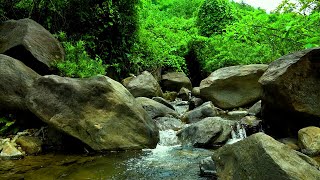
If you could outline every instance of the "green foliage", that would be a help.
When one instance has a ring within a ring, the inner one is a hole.
[[[127,74],[131,63],[128,60],[128,56],[135,41],[138,22],[136,7],[138,0],[53,0],[0,0],[0,12],[4,11],[1,15],[1,20],[12,19],[30,18],[36,21],[53,33],[57,33],[60,31],[66,32],[70,37],[74,41],[84,40],[87,44],[88,48],[88,53],[93,56],[98,55],[102,59],[104,63],[110,65],[109,73],[114,73],[110,75],[118,76]]]
[[[15,121],[8,119],[10,118],[4,117],[0,117],[0,136],[6,135],[8,133],[13,132],[11,133],[15,133],[19,130],[15,127],[14,126]]]
[[[202,5],[199,11],[197,20],[197,24],[199,28],[200,35],[204,36],[209,37],[214,34],[218,33],[218,34],[223,32],[227,25],[231,24],[234,19],[233,14],[232,6],[228,0],[205,0],[205,1]]]
[[[56,66],[60,72],[61,75],[71,77],[78,77],[82,78],[89,77],[99,74],[104,75],[105,73],[106,66],[102,64],[102,59],[98,56],[97,55],[95,59],[91,59],[88,53],[86,52],[85,47],[85,42],[81,40],[78,41],[73,43],[74,42],[68,42],[67,39],[66,34],[62,32],[60,32],[59,37],[63,42],[62,43],[65,50],[66,55],[65,57],[65,61],[57,63]]]
[[[238,6],[237,4],[236,8],[240,8],[236,14],[237,20],[232,24],[228,25],[223,33],[214,35],[209,38],[199,37],[194,38],[189,44],[190,51],[193,51],[202,68],[208,73],[222,67],[234,65],[261,63],[268,63],[286,54],[303,49],[313,47],[319,46],[320,40],[320,32],[317,28],[320,24],[320,14],[316,12],[308,16],[295,13],[285,13],[281,14],[277,13],[273,14],[268,14],[264,11],[258,9],[254,9],[246,7],[242,9],[243,6]]]
[[[186,70],[186,64],[184,58],[188,51],[187,46],[192,34],[197,34],[197,30],[195,26],[195,19],[193,16],[193,12],[178,8],[185,8],[188,3],[190,7],[193,6],[193,10],[196,11],[196,4],[200,4],[198,0],[180,2],[179,0],[161,1],[154,2],[147,0],[142,0],[140,6],[139,11],[140,23],[138,36],[138,40],[134,46],[133,53],[130,59],[133,65],[133,72],[137,73],[147,69],[151,71],[161,67],[177,70]],[[176,7],[176,3],[181,4]],[[182,2],[186,2],[183,6]]]

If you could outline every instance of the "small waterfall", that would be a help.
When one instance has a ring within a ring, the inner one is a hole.
[[[240,122],[237,122],[235,126],[232,127],[231,135],[231,139],[228,140],[226,144],[232,144],[237,142],[247,137],[246,132],[246,131],[243,125],[240,124]]]
[[[179,141],[176,135],[176,132],[174,130],[170,129],[168,130],[160,131],[159,133],[160,137],[160,141],[158,145],[163,146],[170,146],[179,145]]]

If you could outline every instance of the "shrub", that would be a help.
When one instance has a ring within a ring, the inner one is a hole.
[[[82,78],[89,77],[99,74],[105,75],[106,66],[102,63],[101,57],[100,59],[97,55],[95,59],[90,58],[89,54],[86,52],[85,47],[85,42],[81,40],[78,41],[73,43],[71,42],[66,41],[66,34],[61,32],[59,35],[60,39],[64,39],[62,43],[65,50],[66,55],[65,57],[65,61],[57,63],[55,66],[57,67],[61,75],[71,77],[78,77]]]

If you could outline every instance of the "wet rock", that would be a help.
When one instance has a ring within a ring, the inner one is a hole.
[[[281,137],[292,136],[296,136],[296,132],[300,129],[309,126],[318,126],[320,121],[320,95],[319,97],[320,81],[319,75],[320,67],[320,48],[313,48],[300,51],[284,56],[272,62],[267,70],[260,79],[259,81],[262,85],[263,89],[262,104],[262,114],[264,122],[270,127],[267,131],[270,134]]]
[[[137,99],[136,97],[136,101],[141,104],[144,109],[145,109],[149,116],[153,119],[159,117],[172,117],[179,118],[179,114],[175,111],[168,107],[158,102],[148,98],[144,97],[138,97]]]
[[[199,97],[200,97],[200,87],[194,87],[191,92],[192,94],[192,96]]]
[[[182,87],[178,93],[178,98],[182,99],[184,101],[189,101],[191,96],[191,91],[188,89],[184,87]]]
[[[130,92],[119,83],[105,76],[97,76],[90,78],[80,79],[61,77],[53,75],[39,77],[34,83],[27,97],[27,102],[28,108],[42,120],[51,126],[63,132],[80,140],[84,143],[88,145],[94,150],[98,151],[109,150],[120,150],[150,148],[154,148],[159,140],[158,129],[153,121],[146,112],[133,97]]]
[[[26,152],[26,154],[31,155],[40,153],[42,150],[42,142],[39,138],[30,136],[21,136],[15,141],[22,149],[22,150]]]
[[[199,166],[200,168],[200,176],[205,177],[216,177],[216,169],[215,164],[211,157],[208,157],[202,160],[201,161]]]
[[[179,115],[180,118],[183,114],[185,114],[189,109],[189,102],[187,101],[183,101],[179,99],[174,100],[176,101],[170,102],[173,106],[174,106],[175,110]]]
[[[200,106],[204,103],[202,99],[200,98],[195,97],[191,97],[191,99],[189,101],[189,110],[192,110]]]
[[[307,127],[298,131],[298,135],[299,145],[301,146],[302,152],[308,155],[315,156],[320,154],[320,128],[318,127]]]
[[[261,110],[261,100],[259,101],[249,108],[248,112],[250,116],[260,116]]]
[[[179,139],[183,145],[191,145],[195,147],[209,148],[213,148],[217,145],[221,145],[229,139],[231,135],[232,128],[235,124],[235,122],[233,121],[223,119],[219,117],[208,117],[181,130],[177,135]]]
[[[215,151],[212,157],[215,163],[219,179],[237,179],[241,180],[254,179],[289,179],[319,179],[320,175],[319,167],[315,161],[308,157],[298,152],[291,149],[285,145],[262,133],[257,133],[237,143],[230,145],[226,145]]]
[[[213,117],[219,115],[219,111],[210,101],[201,105],[201,106],[194,109],[190,111],[189,111],[183,115],[181,119],[185,122],[188,123],[195,123],[202,120],[203,119],[207,117]]]
[[[300,147],[298,145],[298,140],[293,138],[281,138],[283,139],[279,139],[278,141],[286,145],[293,150],[297,150],[296,151],[300,150]]]
[[[165,99],[161,97],[153,97],[152,100],[156,101],[172,109],[172,110],[176,110],[175,109],[170,103],[171,102],[169,102]]]
[[[181,72],[170,72],[163,75],[162,76],[162,82],[161,80],[162,88],[165,89],[167,91],[174,91],[178,92],[182,87],[184,87],[190,90],[192,89],[192,85],[190,80],[186,75],[185,73]]]
[[[184,125],[184,123],[179,119],[167,117],[159,117],[155,119],[157,125],[160,131],[161,130],[167,130],[171,129],[176,131],[182,129]]]
[[[16,148],[14,143],[9,142],[5,142],[2,147],[2,150],[0,154],[0,158],[5,159],[18,159],[23,157],[23,153],[21,152]]]
[[[51,69],[53,64],[60,61],[63,61],[65,56],[63,48],[57,39],[55,39],[53,35],[39,24],[31,19],[22,19],[18,20],[9,20],[4,22],[0,24],[0,53],[5,54],[21,61],[29,67],[38,73],[43,75],[49,73]]]
[[[123,84],[130,92],[134,97],[148,97],[150,98],[163,95],[161,88],[157,81],[153,76],[152,74],[147,71],[145,71],[141,74],[135,77],[131,77],[127,79],[126,78],[124,83],[123,81]]]
[[[210,76],[200,82],[200,92],[202,97],[213,102],[213,104],[223,109],[230,109],[244,106],[257,101],[261,98],[262,89],[258,81],[260,77],[268,67],[267,65],[258,64],[254,64],[250,65],[244,65],[227,67],[219,69],[210,74]]]
[[[253,116],[247,116],[243,118],[240,121],[241,125],[245,127],[246,132],[248,136],[262,131],[262,120],[259,120],[257,117]]]
[[[0,110],[1,112],[14,111],[14,112],[19,111],[28,111],[25,98],[34,81],[41,76],[21,62],[6,55],[0,54]]]

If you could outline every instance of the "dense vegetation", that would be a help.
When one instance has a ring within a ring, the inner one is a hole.
[[[296,3],[292,3],[288,0],[284,0],[274,12],[268,13],[261,9],[257,9],[242,3],[237,3],[227,0],[89,0],[0,0],[0,22],[10,19],[32,18],[57,36],[62,43],[66,52],[66,62],[55,64],[61,75],[73,77],[88,77],[98,74],[106,74],[117,79],[124,78],[130,73],[137,74],[144,70],[154,71],[159,70],[181,70],[189,74],[195,84],[202,78],[218,68],[232,65],[258,63],[268,63],[283,55],[298,50],[320,46],[320,3],[316,0],[300,0]],[[9,116],[3,115],[0,119],[0,135],[14,129],[12,121]]]
[[[32,18],[57,35],[62,42],[67,53],[66,63],[56,64],[62,75],[74,77],[86,77],[96,74],[106,74],[118,78],[122,78],[131,73],[137,74],[143,70],[153,71],[159,69],[170,70],[197,71],[205,75],[218,68],[231,65],[257,63],[268,63],[277,58],[290,52],[319,45],[319,25],[320,21],[319,2],[314,0],[301,0],[297,3],[291,3],[287,0],[282,3],[275,12],[268,13],[263,10],[254,8],[245,4],[237,3],[227,0],[112,0],[94,0],[90,1],[80,0],[59,0],[55,1],[43,0],[0,0],[0,20],[27,18]]]

